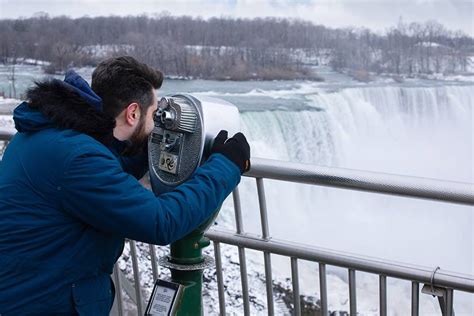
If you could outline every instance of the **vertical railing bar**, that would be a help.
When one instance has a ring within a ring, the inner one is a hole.
[[[261,178],[256,178],[257,189],[259,206],[261,219],[262,235],[263,239],[269,239],[270,237],[268,222],[266,200],[263,179]],[[271,256],[269,252],[264,252],[264,259],[265,271],[266,285],[267,297],[268,315],[274,315],[273,294],[272,273],[271,260]]]
[[[241,206],[240,195],[238,187],[236,187],[233,192],[233,199],[235,215],[236,227],[236,232],[239,234],[243,233],[243,226],[242,215]]]
[[[380,316],[386,316],[387,314],[387,279],[385,275],[380,275],[379,278],[379,307],[380,311],[379,312]]]
[[[262,235],[263,239],[267,239],[270,237],[269,233],[268,220],[267,213],[267,209],[265,193],[263,179],[261,178],[256,178],[258,196],[260,212],[261,217]]]
[[[267,297],[267,301],[268,315],[274,315],[273,294],[273,284],[271,262],[271,257],[269,252],[264,252],[264,257],[265,275],[266,287]]]
[[[350,314],[351,316],[355,316],[357,313],[356,294],[356,277],[355,270],[351,269],[349,269],[349,296],[350,310]]]
[[[238,247],[239,259],[241,276],[242,292],[243,296],[244,314],[246,316],[250,315],[249,296],[248,277],[247,273],[246,262],[245,249],[242,247]]]
[[[294,315],[297,316],[301,315],[300,296],[299,285],[298,264],[297,258],[291,257],[291,264],[292,282],[293,290],[294,310]]]
[[[219,307],[220,315],[226,315],[225,302],[225,296],[223,280],[222,267],[221,253],[220,248],[220,243],[215,241],[213,242],[214,248],[214,250],[216,267],[217,283],[218,289]]]
[[[250,315],[249,296],[248,280],[246,264],[245,248],[241,247],[238,247],[239,259],[241,278],[242,293],[244,310],[244,315],[246,316]],[[240,194],[238,187],[236,187],[233,192],[233,199],[235,215],[236,226],[236,230],[237,234],[243,234],[243,224],[241,207]]]
[[[9,141],[7,140],[4,141],[0,141],[0,145],[3,142],[3,146],[0,146],[0,161],[2,161],[2,158],[4,154],[9,143]]]
[[[155,250],[155,246],[153,244],[149,244],[149,249],[151,257],[151,262],[153,277],[153,281],[156,282],[156,281],[159,277],[159,273],[158,269],[157,258]]]
[[[118,264],[115,264],[113,270],[113,276],[115,288],[115,297],[117,304],[118,314],[119,316],[123,316],[123,305],[122,288],[118,270],[119,270]]]
[[[136,295],[136,299],[137,309],[138,315],[143,315],[143,308],[142,303],[140,279],[139,272],[137,254],[135,241],[131,240],[130,241],[130,249],[132,257],[132,263],[134,278],[134,286]]]
[[[446,308],[445,306],[446,312],[446,316],[454,316],[453,303],[453,294],[454,296],[453,289],[446,289]]]
[[[120,277],[121,286],[124,291],[130,298],[133,302],[134,303],[136,304],[136,296],[135,289],[131,282],[126,278],[123,272],[119,269],[118,268],[119,279]]]
[[[412,290],[411,309],[411,315],[414,316],[418,316],[419,314],[419,283],[414,281],[412,283]]]
[[[326,316],[328,315],[327,298],[327,292],[326,271],[326,265],[323,263],[319,263],[319,270],[320,290],[320,301],[321,315]]]

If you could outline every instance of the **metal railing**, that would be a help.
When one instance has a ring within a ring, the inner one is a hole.
[[[474,184],[451,182],[420,178],[384,174],[285,162],[263,159],[252,159],[252,169],[245,176],[255,177],[260,209],[261,227],[261,237],[244,233],[239,190],[233,192],[236,228],[235,232],[211,229],[206,234],[214,243],[219,296],[220,313],[225,315],[225,302],[220,249],[220,243],[238,246],[241,271],[241,278],[244,301],[244,314],[249,316],[248,282],[246,270],[245,249],[251,249],[263,252],[267,293],[267,308],[270,315],[274,315],[270,253],[290,257],[293,292],[294,315],[301,315],[298,266],[298,260],[305,260],[319,263],[320,291],[321,315],[328,315],[326,267],[330,265],[348,269],[350,315],[357,315],[356,286],[356,270],[379,275],[379,315],[387,315],[387,278],[394,278],[412,281],[412,298],[411,315],[419,315],[419,283],[427,285],[422,292],[439,296],[442,315],[453,315],[453,290],[474,293],[474,276],[450,272],[442,270],[359,256],[270,238],[263,178],[270,179],[378,193],[426,199],[466,205],[474,205]]]
[[[328,265],[347,269],[349,284],[349,309],[351,315],[357,315],[356,277],[358,271],[376,274],[379,278],[379,315],[387,315],[387,277],[411,281],[411,315],[419,315],[419,302],[420,284],[424,285],[422,292],[438,296],[442,315],[454,316],[453,305],[454,291],[474,293],[474,276],[445,271],[438,268],[422,267],[380,259],[372,258],[274,239],[270,235],[264,185],[264,179],[271,179],[299,183],[425,199],[474,206],[474,184],[444,181],[335,168],[329,168],[297,163],[283,163],[272,160],[253,158],[252,168],[245,176],[256,178],[261,225],[261,236],[244,233],[239,188],[234,189],[233,196],[236,230],[232,231],[212,228],[205,235],[213,241],[216,262],[217,282],[220,315],[226,315],[226,307],[221,252],[221,243],[238,247],[244,315],[250,315],[249,289],[246,256],[246,248],[263,252],[268,315],[275,315],[273,290],[271,254],[290,257],[293,297],[294,315],[301,315],[298,261],[303,260],[317,262],[319,266],[320,307],[322,315],[328,315],[328,303],[326,269]],[[143,315],[144,302],[140,282],[140,276],[135,242],[130,240],[134,286],[126,279],[117,265],[114,270],[114,279],[117,290],[113,314],[124,315],[122,289],[128,294],[132,301],[136,303],[138,315]],[[158,278],[157,260],[154,245],[149,245],[154,281]],[[0,134],[0,140],[8,140],[9,138]]]
[[[14,135],[12,132],[0,129],[0,162],[6,147],[13,136]]]

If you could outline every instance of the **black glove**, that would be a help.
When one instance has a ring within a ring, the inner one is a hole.
[[[210,153],[221,153],[235,164],[240,170],[241,174],[250,170],[250,147],[244,135],[240,132],[236,134],[231,138],[227,140],[228,132],[224,130],[221,130],[215,139]]]

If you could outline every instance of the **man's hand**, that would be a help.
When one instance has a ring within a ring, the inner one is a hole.
[[[232,138],[228,139],[228,132],[224,130],[221,130],[215,139],[210,153],[221,153],[235,164],[237,165],[241,172],[241,174],[250,170],[250,147],[244,135],[240,132],[234,135]]]

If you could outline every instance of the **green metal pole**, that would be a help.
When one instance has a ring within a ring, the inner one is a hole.
[[[180,316],[195,315],[203,315],[202,293],[203,273],[204,267],[199,267],[199,264],[203,264],[205,260],[201,250],[211,244],[209,239],[203,236],[205,230],[212,224],[218,213],[218,209],[211,218],[210,218],[197,229],[186,237],[171,244],[169,262],[177,266],[177,268],[170,267],[171,273],[172,281],[183,285],[184,289],[180,303],[176,315]]]
[[[191,270],[171,269],[172,281],[184,285],[184,290],[180,305],[177,311],[177,315],[181,316],[186,315],[203,315],[202,304],[202,283],[203,269]],[[198,233],[192,234],[176,242],[171,245],[171,255],[169,260],[171,263],[178,264],[183,267],[201,263],[205,260],[202,255],[202,248],[209,244],[209,240],[203,236],[202,232]]]

